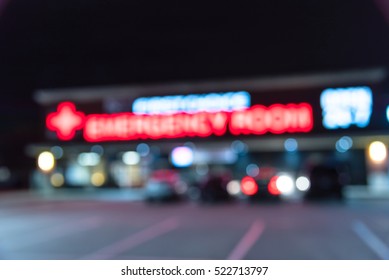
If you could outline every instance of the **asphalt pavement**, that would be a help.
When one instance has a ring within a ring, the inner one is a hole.
[[[104,191],[94,197],[76,192],[71,195],[46,195],[28,192],[18,193],[0,193],[0,259],[69,259],[73,260],[86,259],[240,259],[267,259],[271,260],[284,259],[328,259],[332,260],[351,259],[389,259],[389,200],[359,199],[349,199],[342,203],[333,201],[313,203],[294,202],[272,203],[242,203],[200,204],[188,202],[149,204],[139,200],[115,199],[112,191],[105,194],[111,199],[104,200]]]

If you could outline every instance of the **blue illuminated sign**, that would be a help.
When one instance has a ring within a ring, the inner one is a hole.
[[[188,113],[193,113],[203,111],[208,112],[231,111],[243,109],[250,107],[250,94],[245,91],[240,91],[236,92],[216,93],[201,94],[197,94],[170,96],[143,97],[135,99],[132,109],[135,114],[170,114],[183,112]]]
[[[389,122],[389,105],[388,105],[386,110],[386,114],[388,122]]]
[[[322,110],[323,120],[323,124],[325,128],[330,129],[348,128],[352,125],[362,128],[368,126],[372,112],[373,98],[371,89],[368,87],[350,87],[348,88],[332,88],[324,90],[321,94],[320,102]]]

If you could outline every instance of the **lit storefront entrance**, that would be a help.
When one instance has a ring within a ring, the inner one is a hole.
[[[63,90],[36,93],[37,99],[46,111],[47,143],[32,145],[29,150],[30,155],[37,157],[39,170],[53,187],[101,187],[142,188],[155,170],[170,169],[178,172],[189,186],[216,169],[230,172],[231,180],[240,182],[244,177],[257,177],[270,171],[280,174],[289,174],[293,179],[296,188],[298,178],[306,177],[311,167],[317,164],[334,165],[339,171],[344,184],[353,185],[368,185],[380,174],[387,178],[386,128],[389,124],[386,115],[386,108],[389,104],[389,97],[380,83],[384,77],[378,72],[372,71],[365,80],[355,73],[340,81],[325,75],[290,79],[248,81],[195,84],[188,86],[177,85],[145,87]]]

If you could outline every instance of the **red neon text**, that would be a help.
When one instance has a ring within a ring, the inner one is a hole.
[[[313,120],[312,107],[306,103],[302,103],[298,104],[286,104],[288,105],[277,104],[267,107],[261,105],[257,105],[245,110],[233,112],[231,116],[230,129],[231,133],[235,135],[244,134],[258,134],[256,135],[264,134],[268,132],[276,134],[281,134],[287,132],[291,133],[300,132],[309,132],[313,127]]]
[[[81,112],[76,111],[75,105],[70,102],[64,102],[58,105],[58,111],[48,115],[46,121],[47,128],[56,132],[60,140],[71,140],[77,130],[84,129],[83,133],[85,140],[90,142],[147,139],[156,139],[190,137],[207,137],[213,135],[220,136],[225,134],[228,126],[231,133],[235,135],[244,134],[253,134],[258,135],[268,133],[279,134],[284,133],[309,132],[313,127],[312,107],[306,103],[281,105],[275,104],[269,107],[258,105],[244,110],[229,112],[200,112],[191,114],[181,113],[166,115],[142,115],[130,113],[106,114],[94,114],[86,116]]]
[[[224,112],[211,113],[202,112],[194,114],[187,114],[183,113],[168,115],[136,115],[131,113],[90,115],[87,117],[84,130],[84,138],[89,142],[123,140],[146,139],[178,138],[181,137],[207,137],[213,134],[219,136],[225,134],[227,128],[228,118],[228,113]]]

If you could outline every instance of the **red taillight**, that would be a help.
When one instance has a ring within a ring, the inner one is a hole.
[[[276,185],[276,182],[278,178],[278,176],[273,176],[270,180],[268,184],[268,189],[269,193],[276,196],[281,194],[281,193],[278,189]]]
[[[251,177],[247,176],[243,178],[241,182],[241,187],[242,193],[246,195],[251,196],[257,193],[258,191],[258,186],[254,179]]]

